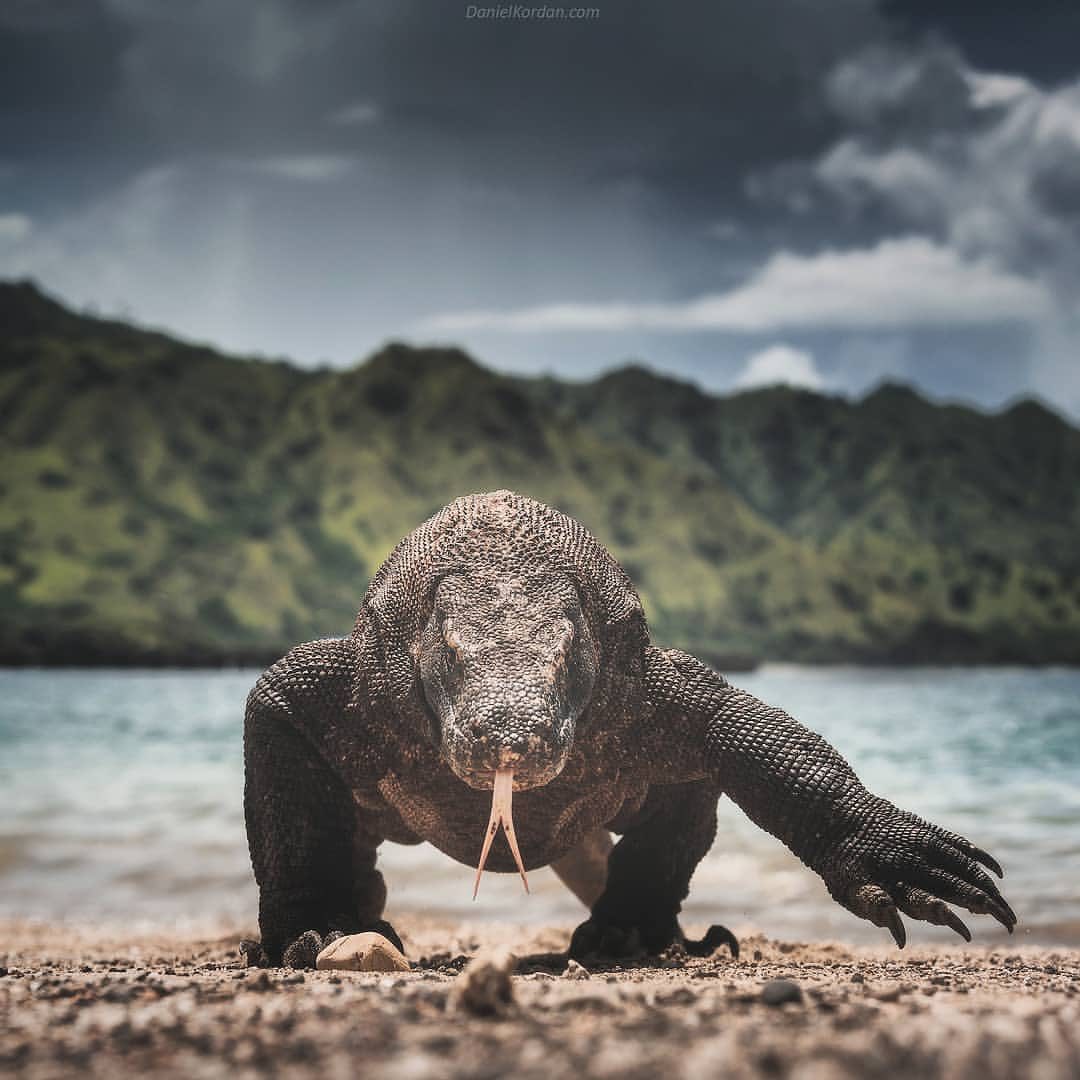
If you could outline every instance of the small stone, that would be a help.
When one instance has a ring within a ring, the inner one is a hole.
[[[851,982],[856,984],[860,984],[865,983],[865,979],[864,975],[860,972],[855,972],[851,977]]]
[[[316,958],[316,969],[323,970],[384,971],[410,971],[409,961],[386,937],[374,932],[367,932],[338,938],[323,949]]]
[[[583,965],[570,958],[564,973],[564,978],[575,980],[585,980],[591,977],[590,973]]]
[[[762,1002],[770,1006],[777,1006],[791,1002],[798,1002],[802,1000],[802,991],[798,984],[788,979],[772,979],[763,985],[760,995]]]
[[[516,966],[516,957],[508,950],[491,950],[478,954],[467,966],[456,982],[451,999],[453,1007],[479,1016],[490,1017],[504,1014],[513,1008],[513,990],[511,976]]]

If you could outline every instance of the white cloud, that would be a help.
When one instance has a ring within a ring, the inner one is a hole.
[[[330,113],[327,117],[327,123],[336,126],[363,126],[373,123],[379,119],[380,113],[378,106],[370,102],[357,102],[345,106]]]
[[[340,155],[283,155],[249,160],[245,165],[260,172],[292,181],[321,183],[339,179],[351,171],[355,163],[351,157]]]
[[[1075,314],[1080,281],[1080,77],[1047,90],[1018,75],[975,70],[954,48],[933,43],[915,49],[869,50],[845,61],[827,77],[826,98],[850,130],[813,161],[792,162],[752,178],[747,189],[758,198],[786,207],[809,204],[820,210],[831,203],[851,219],[881,222],[932,237],[939,250],[952,252],[967,266],[993,267],[999,283],[1023,283],[1035,308],[1030,365],[1035,388],[1052,400],[1051,387],[1057,386],[1060,406],[1080,408],[1080,323]],[[1023,306],[1026,291],[1005,290]]]
[[[498,330],[527,333],[561,330],[635,330],[767,332],[790,328],[858,329],[990,324],[1036,320],[1047,308],[1048,298],[1037,283],[1004,270],[987,259],[967,260],[954,250],[918,236],[883,240],[871,248],[826,251],[813,255],[779,252],[742,284],[726,292],[686,302],[633,304],[629,303],[559,304],[501,312],[479,311],[442,315],[426,322],[425,330],[453,333],[476,330]]]
[[[921,151],[905,146],[882,151],[870,151],[859,139],[845,139],[826,153],[816,165],[816,177],[829,189],[855,204],[884,196],[900,207],[911,220],[922,223],[937,216],[943,190],[947,189],[949,177],[940,164]]]
[[[0,243],[17,243],[25,239],[31,234],[33,227],[32,221],[27,215],[19,213],[5,213],[0,215]]]
[[[934,45],[908,52],[872,50],[845,61],[827,79],[830,104],[853,129],[811,163],[792,163],[752,179],[750,190],[781,205],[832,200],[849,210],[890,215],[904,227],[927,233],[969,259],[988,259],[1014,272],[1041,279],[1065,297],[1073,293],[1080,274],[1080,229],[1076,229],[1080,178],[1080,79],[1045,92],[1023,77],[975,70],[954,49]]]
[[[758,352],[749,357],[744,368],[736,378],[733,385],[738,389],[746,389],[763,386],[781,384],[813,390],[821,390],[826,382],[817,367],[813,356],[810,352],[784,344],[776,344]]]
[[[830,72],[825,85],[826,99],[835,112],[854,126],[889,130],[906,129],[913,123],[919,124],[963,121],[969,117],[971,91],[961,58],[953,48],[941,42],[932,42],[921,50],[875,45],[841,62]]]
[[[1025,78],[1011,74],[979,72],[968,70],[966,74],[971,93],[972,104],[977,108],[986,109],[1012,105],[1021,98],[1032,93],[1034,89],[1033,84]]]

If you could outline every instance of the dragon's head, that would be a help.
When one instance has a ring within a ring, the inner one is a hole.
[[[561,772],[573,745],[576,722],[588,703],[597,672],[597,647],[571,579],[549,572],[530,575],[490,568],[486,572],[444,576],[437,586],[431,615],[421,635],[419,665],[426,701],[436,719],[441,752],[455,773],[472,787],[491,791],[498,771],[513,772],[513,788],[520,790],[547,784]]]

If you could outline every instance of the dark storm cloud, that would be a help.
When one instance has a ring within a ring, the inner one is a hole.
[[[308,153],[346,150],[357,143],[345,125],[326,125],[326,118],[355,104],[377,107],[380,125],[362,144],[414,158],[438,155],[457,167],[506,175],[570,168],[582,182],[609,183],[630,177],[652,183],[674,204],[708,204],[737,188],[743,169],[811,150],[831,122],[816,94],[816,83],[832,63],[880,31],[880,22],[868,0],[835,0],[830,5],[764,0],[754,4],[608,3],[596,21],[556,22],[465,19],[465,5],[401,3],[289,3],[278,0],[173,3],[145,0],[86,0],[78,5],[17,3],[4,18],[4,147],[15,158],[64,148],[74,155],[142,152],[146,157],[203,153]]]
[[[114,121],[122,106],[124,83],[121,60],[133,37],[131,29],[112,17],[95,1],[51,4],[20,0],[0,4],[0,160],[12,164],[44,164],[66,155],[97,171],[103,157],[120,154],[130,159],[133,145],[145,142],[140,132],[129,124],[118,134]]]
[[[1023,118],[1015,101],[991,109],[974,103],[972,85],[992,51],[992,22],[1024,53],[1010,15],[992,4],[983,23],[911,2],[788,0],[712,3],[601,2],[593,21],[467,19],[465,3],[319,0],[0,0],[0,274],[34,274],[70,300],[116,309],[231,347],[345,361],[390,336],[423,332],[441,314],[494,313],[458,336],[490,362],[522,370],[592,371],[634,354],[723,387],[740,371],[790,369],[834,387],[856,389],[891,372],[951,391],[966,350],[1022,378],[1047,289],[1070,281],[1075,213],[1071,97],[1051,95],[1050,84],[1074,73],[1040,27],[1023,62],[1001,59],[1002,74],[1020,71],[1035,82],[982,79],[982,94],[1027,94],[1025,108],[1059,124],[1062,137],[1041,141],[1028,172],[1009,171],[1025,198],[1004,205],[979,178],[980,163]],[[603,314],[605,332],[505,332],[506,314],[573,303]],[[1015,323],[1009,334],[981,326],[993,300]],[[833,274],[849,303],[815,293],[821,272]],[[964,199],[986,212],[962,217]]]
[[[1080,7],[1064,0],[1027,0],[1023,3],[1005,0],[885,0],[883,11],[896,25],[914,36],[935,34],[959,46],[973,65],[982,70],[1016,72],[1045,84],[1052,84],[1076,77],[1077,72],[1076,42],[1080,39]]]

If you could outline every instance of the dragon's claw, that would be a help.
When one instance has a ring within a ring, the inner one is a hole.
[[[900,915],[948,927],[969,942],[972,936],[968,928],[948,905],[959,907],[975,914],[989,914],[1011,934],[1018,919],[994,882],[978,863],[1001,875],[1001,869],[995,859],[963,838],[941,829],[885,803],[870,822],[847,839],[838,875],[829,883],[834,896],[853,913],[889,930],[901,949],[907,937]]]
[[[683,943],[684,947],[689,954],[696,957],[705,957],[710,956],[719,948],[723,946],[727,947],[733,959],[738,959],[740,954],[739,942],[732,932],[726,927],[718,924],[713,924],[702,938],[697,940],[685,939]]]
[[[986,852],[974,846],[971,852],[972,857],[993,871],[999,879],[1003,879],[1004,875],[1004,871],[998,862]]]

